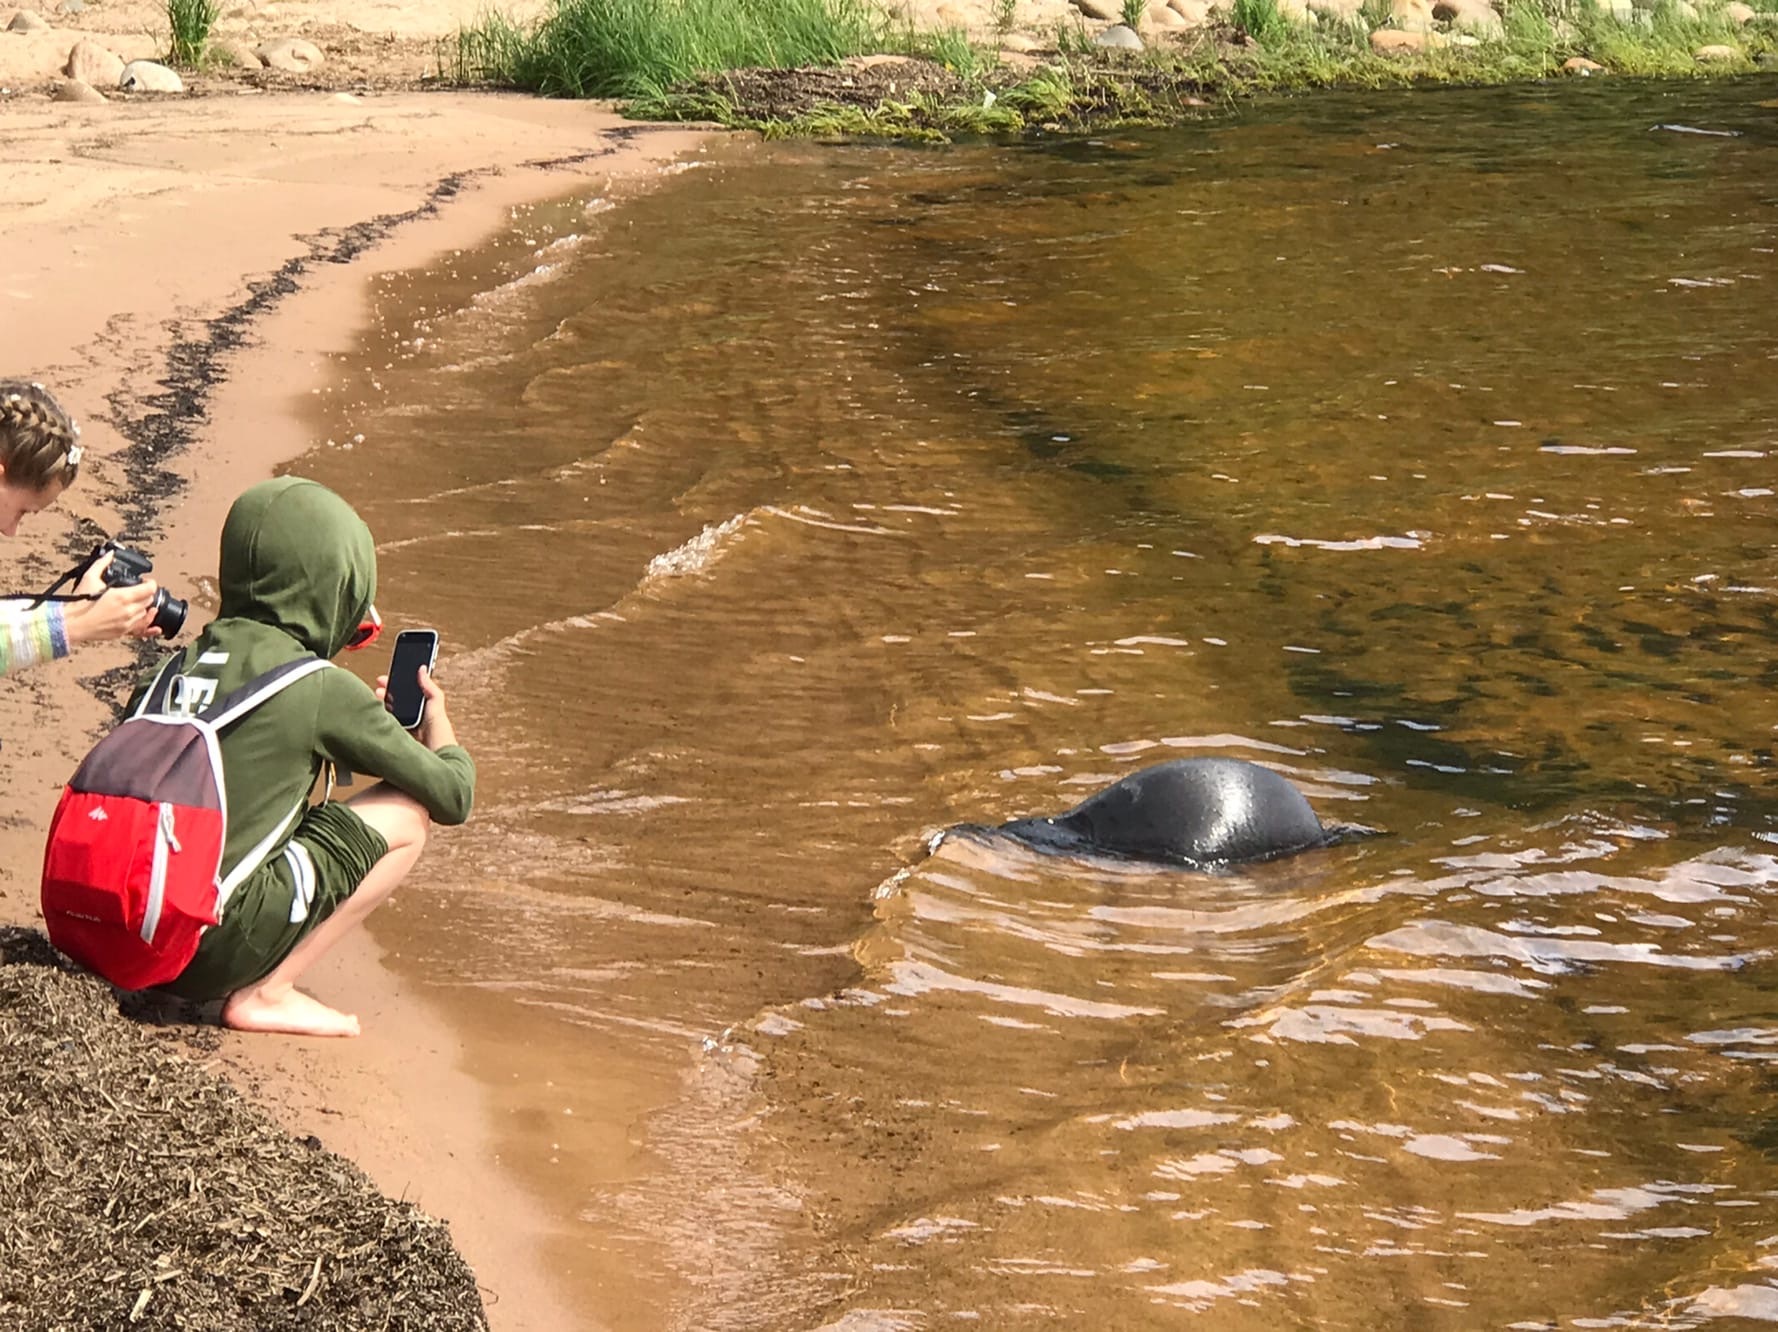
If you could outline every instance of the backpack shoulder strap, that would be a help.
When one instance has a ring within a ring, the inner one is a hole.
[[[154,680],[131,716],[136,717],[164,712],[173,682],[179,674],[177,669],[185,653],[177,651],[165,664]]]
[[[197,718],[217,730],[238,720],[299,680],[323,670],[332,668],[332,662],[320,658],[306,657],[275,667],[216,701],[206,710]]]

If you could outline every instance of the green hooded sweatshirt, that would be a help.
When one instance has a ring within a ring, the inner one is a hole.
[[[253,486],[236,499],[223,526],[220,556],[221,613],[180,656],[187,707],[197,711],[277,665],[311,656],[333,658],[364,619],[376,591],[375,549],[369,529],[344,500],[316,482],[286,476]],[[220,741],[229,820],[220,872],[227,877],[247,853],[281,826],[284,834],[269,845],[261,863],[271,863],[282,852],[325,764],[387,782],[417,799],[438,824],[462,824],[470,814],[475,774],[469,753],[453,744],[434,753],[401,728],[364,682],[343,669],[319,671],[299,681],[223,732]],[[133,713],[161,665],[141,681],[128,709]]]

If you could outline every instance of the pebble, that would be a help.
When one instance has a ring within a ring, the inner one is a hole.
[[[56,9],[56,13],[67,16],[74,16],[84,12],[87,7],[85,0],[61,0]]]
[[[1737,47],[1719,44],[1700,46],[1693,52],[1694,58],[1702,62],[1731,62],[1740,60],[1743,56]]]
[[[1125,24],[1117,23],[1103,30],[1094,37],[1093,44],[1103,49],[1134,50],[1143,50],[1143,42],[1137,33]]]
[[[1012,31],[1000,38],[999,45],[1002,52],[1010,52],[1020,54],[1029,54],[1045,49],[1042,43],[1027,34]]]
[[[7,26],[9,31],[24,33],[50,31],[51,25],[33,10],[18,10]]]
[[[1121,7],[1110,0],[1075,0],[1075,4],[1080,13],[1089,18],[1102,21],[1115,21],[1121,17]]]
[[[63,71],[67,77],[95,88],[118,87],[124,68],[124,61],[109,49],[90,39],[81,39],[71,49]]]
[[[1725,18],[1738,25],[1745,25],[1754,19],[1756,12],[1751,5],[1744,3],[1740,0],[1732,0],[1722,11]]]
[[[1587,58],[1576,56],[1565,61],[1561,67],[1563,72],[1584,77],[1604,71],[1604,66]]]
[[[1187,20],[1168,5],[1151,0],[1144,13],[1145,24],[1158,29],[1183,29],[1190,26]]]
[[[58,80],[51,96],[57,102],[88,104],[105,104],[108,99],[94,87],[83,81],[77,79]]]
[[[321,67],[325,62],[325,57],[318,47],[303,39],[290,38],[267,43],[255,48],[255,52],[267,67],[285,72],[305,73]]]
[[[168,67],[153,61],[134,60],[124,66],[118,81],[119,88],[127,91],[176,93],[184,91],[184,85],[178,74]]]

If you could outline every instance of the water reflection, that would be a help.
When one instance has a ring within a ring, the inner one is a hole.
[[[514,1114],[510,1160],[581,1216],[607,1271],[653,1271],[660,1284],[615,1315],[638,1328],[1156,1327],[1201,1314],[1219,1328],[1670,1326],[1769,1316],[1777,1225],[1770,900],[1778,875],[1769,456],[1778,446],[1776,129],[1746,81],[1697,89],[1602,88],[1317,99],[1161,135],[954,152],[743,146],[616,212],[572,202],[521,217],[501,246],[379,293],[380,325],[333,397],[332,437],[366,441],[304,462],[360,499],[381,540],[388,601],[445,630],[454,707],[483,764],[481,815],[383,925],[405,960],[455,986]],[[1326,818],[1390,833],[1217,877],[1060,860],[936,830],[1056,810],[1143,764],[1194,752],[1248,757],[1291,776]],[[546,1072],[619,1061],[685,1077],[664,1104],[629,1107],[651,1157],[622,1181],[561,1172],[566,1108]]]

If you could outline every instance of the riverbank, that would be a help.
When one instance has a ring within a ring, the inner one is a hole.
[[[639,128],[583,106],[477,94],[367,96],[359,104],[310,95],[272,93],[234,100],[164,100],[103,108],[12,103],[4,118],[13,186],[0,206],[0,229],[14,258],[4,288],[9,317],[0,326],[0,366],[51,383],[80,418],[89,455],[81,484],[7,548],[11,581],[37,587],[104,531],[149,547],[167,584],[192,597],[195,618],[212,611],[214,538],[231,497],[316,442],[293,413],[327,352],[341,348],[365,319],[367,285],[378,273],[408,268],[495,231],[523,203],[579,189],[645,182],[659,166],[696,147],[694,133]],[[476,1275],[495,1329],[597,1327],[580,1293],[562,1283],[561,1228],[501,1169],[483,1084],[460,1067],[462,1037],[381,964],[374,942],[362,938],[316,976],[316,991],[362,1016],[368,1035],[356,1042],[320,1045],[219,1036],[214,1052],[200,1052],[299,1140],[311,1137],[362,1167],[381,1190],[444,1220]],[[42,834],[59,787],[117,700],[132,663],[124,648],[98,648],[9,682],[0,699],[8,779],[0,804],[0,924],[32,926]]]
[[[1703,79],[1778,67],[1778,7],[1735,0],[1584,0],[1220,0],[959,0],[929,9],[916,4],[878,11],[849,0],[769,0],[748,15],[765,33],[739,27],[726,9],[707,0],[552,0],[538,16],[483,15],[442,48],[444,77],[559,96],[621,96],[629,114],[648,119],[712,121],[777,136],[925,139],[1085,131],[1117,125],[1162,125],[1192,118],[1205,106],[1265,92],[1494,85],[1590,75]]]

